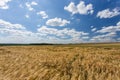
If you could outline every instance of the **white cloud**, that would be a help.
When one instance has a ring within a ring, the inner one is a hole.
[[[112,26],[104,27],[100,30],[95,31],[98,33],[102,33],[113,32],[120,31],[120,21],[115,25],[117,26]]]
[[[81,1],[77,6],[77,7],[79,14],[92,14],[93,12],[93,8],[92,4],[85,5],[85,2]]]
[[[24,29],[26,28],[21,25],[19,24],[13,24],[9,22],[5,21],[1,19],[0,20],[0,28],[11,29]]]
[[[118,40],[114,38],[117,36],[117,32],[120,31],[120,21],[114,26],[103,27],[101,30],[98,30],[95,32],[99,34],[97,35],[92,37],[91,40],[91,41],[96,42],[113,42]]]
[[[95,26],[90,26],[92,32],[94,32],[98,29],[94,27]]]
[[[93,32],[97,30],[97,29],[98,28],[94,28],[90,30]]]
[[[94,10],[93,9],[93,5],[91,4],[87,4],[86,6],[84,1],[80,1],[80,3],[76,5],[74,4],[76,3],[72,2],[67,6],[64,7],[64,9],[72,13],[73,14],[77,14],[77,13],[85,15],[89,14],[93,14]]]
[[[29,11],[32,11],[33,9],[30,3],[26,2],[28,3],[25,4]]]
[[[112,42],[117,41],[113,38],[117,35],[116,34],[115,32],[109,32],[111,33],[102,34],[95,36],[90,40],[93,42]]]
[[[27,13],[25,16],[26,18],[30,18],[30,17]]]
[[[69,29],[65,28],[60,30],[58,29],[53,28],[49,28],[45,26],[40,27],[37,32],[28,31],[23,25],[19,24],[14,24],[10,22],[3,20],[0,19],[0,43],[35,43],[33,42],[38,43],[46,43],[44,42],[53,43],[74,43],[87,41],[85,40],[87,39],[89,34],[82,31],[77,31],[74,29]]]
[[[120,20],[117,24],[117,26],[120,26]]]
[[[38,5],[36,2],[32,1],[31,4],[32,5]]]
[[[26,30],[26,28],[23,25],[20,24],[12,24],[12,23],[10,23],[11,22],[5,21],[0,19],[0,32],[1,34],[0,34],[2,36],[0,40],[2,39],[2,37],[5,37],[3,39],[5,38],[6,39],[6,37],[16,37],[17,38],[18,35],[19,37],[23,37],[27,35],[30,35],[32,32]],[[3,35],[3,36],[2,35]],[[6,36],[5,36],[6,35]],[[8,39],[9,40],[9,39]],[[18,40],[19,40],[19,39]]]
[[[8,9],[10,7],[6,4],[12,0],[0,0],[0,9]]]
[[[37,12],[37,15],[39,15],[44,19],[48,18],[48,16],[45,11],[44,11]]]
[[[117,41],[120,42],[120,38],[118,38]]]
[[[69,22],[71,21],[68,21],[64,19],[59,18],[55,17],[57,18],[49,19],[46,23],[47,25],[52,26],[64,26],[71,23]]]
[[[60,38],[65,39],[69,38],[73,40],[78,40],[78,41],[82,39],[82,37],[87,37],[89,34],[81,31],[77,31],[73,29],[69,29],[65,28],[61,30],[53,28],[48,28],[45,26],[41,26],[43,27],[38,28],[38,31],[39,33],[47,36],[47,35],[56,36]],[[85,39],[86,38],[84,38],[84,39]]]
[[[71,2],[69,5],[64,7],[64,9],[72,13],[73,14],[79,13],[78,12],[77,7],[76,7],[74,2]]]
[[[104,27],[100,30],[96,31],[99,33],[104,33],[114,31],[118,30],[117,29],[117,27],[115,26],[110,26],[108,27]]]
[[[25,4],[29,11],[33,11],[35,9],[31,6],[34,6],[39,5],[37,3],[33,1],[34,2],[28,3],[30,2],[26,2]]]
[[[108,33],[96,36],[94,38],[98,39],[103,38],[112,37],[116,36],[116,33],[115,32],[112,32]]]
[[[116,8],[112,9],[114,10],[107,9],[100,11],[97,13],[97,17],[104,18],[112,18],[112,17],[120,15],[120,10],[119,10]]]
[[[38,40],[35,34],[35,33],[32,32],[27,30],[26,29],[23,25],[19,24],[13,24],[7,21],[5,21],[1,19],[0,20],[0,43],[26,43],[33,42],[37,40]]]
[[[45,26],[41,26],[43,27],[38,28],[38,32],[42,33],[43,34],[56,34],[57,33],[57,29],[52,28],[48,28]]]

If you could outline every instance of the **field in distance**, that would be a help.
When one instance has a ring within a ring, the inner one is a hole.
[[[65,45],[44,45],[38,46],[40,45],[21,46],[0,46],[0,80],[120,80],[120,43],[113,43],[109,44],[103,43],[101,44],[79,44],[73,45],[75,44]]]

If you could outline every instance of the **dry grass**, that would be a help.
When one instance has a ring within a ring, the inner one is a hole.
[[[0,80],[120,80],[120,43],[119,45],[117,44],[111,45],[107,44],[101,45],[103,44],[92,45],[94,44],[90,44],[86,45],[67,45],[55,46],[57,45],[49,46],[1,46],[0,49]]]

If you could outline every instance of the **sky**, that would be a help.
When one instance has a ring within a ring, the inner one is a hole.
[[[120,0],[0,0],[0,43],[77,43],[106,42],[120,42]]]

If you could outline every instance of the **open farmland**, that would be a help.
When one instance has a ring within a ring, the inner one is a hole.
[[[112,44],[81,44],[71,45],[45,45],[37,46],[33,45],[29,46],[0,46],[0,80],[120,80],[120,43],[114,43]]]

